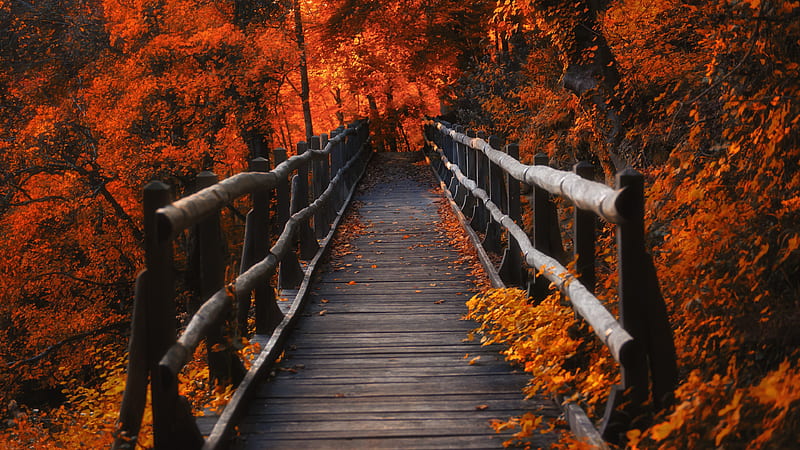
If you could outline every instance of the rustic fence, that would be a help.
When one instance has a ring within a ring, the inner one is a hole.
[[[611,388],[601,428],[603,438],[616,443],[632,424],[667,405],[672,399],[677,377],[677,368],[672,333],[652,260],[645,248],[644,223],[644,181],[642,175],[629,168],[616,175],[617,189],[593,181],[593,166],[585,162],[576,164],[572,173],[548,167],[548,156],[536,154],[532,165],[521,164],[517,144],[501,145],[500,139],[440,121],[431,120],[426,123],[424,131],[428,149],[434,152],[434,167],[449,190],[455,203],[470,220],[471,227],[485,236],[482,243],[485,250],[502,254],[503,258],[493,284],[527,286],[534,300],[543,298],[552,282],[569,300],[574,310],[589,324],[620,366],[621,384]],[[619,285],[618,296],[619,322],[593,294],[595,283],[595,254],[597,217],[616,225]],[[557,211],[551,195],[564,197],[574,205],[573,244],[576,277],[564,267],[567,257],[564,253]],[[532,229],[531,237],[522,229],[521,182],[531,187]],[[531,280],[525,266],[538,274]]]
[[[270,171],[265,158],[252,159],[250,170],[218,182],[214,173],[202,172],[196,180],[200,191],[171,203],[169,186],[156,180],[144,188],[145,268],[137,277],[126,387],[121,407],[115,448],[134,448],[141,426],[148,384],[151,390],[154,445],[159,449],[213,448],[225,440],[244,397],[269,365],[280,355],[284,339],[307,292],[307,284],[364,169],[370,153],[368,122],[364,120],[333,131],[330,140],[324,134],[297,145],[297,155],[286,159],[286,150],[275,150],[276,167]],[[224,410],[208,439],[202,437],[187,401],[178,394],[178,374],[204,338],[207,344],[209,369],[212,381],[240,383],[229,407]],[[220,211],[244,195],[251,195],[252,209],[247,215],[239,275],[233,282],[225,284],[225,245],[220,226]],[[200,300],[189,307],[192,317],[177,340],[175,273],[173,250],[175,237],[187,231],[188,235],[188,265],[194,272],[194,291]],[[255,332],[266,343],[248,373],[230,344],[232,335],[246,336],[251,309],[255,317]],[[278,288],[298,290],[289,312],[284,314],[277,305],[275,291],[270,280],[278,270]],[[281,231],[270,248],[272,222]],[[300,260],[307,260],[306,269],[301,266]]]

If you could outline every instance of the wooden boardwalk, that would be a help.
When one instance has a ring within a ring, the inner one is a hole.
[[[240,423],[235,448],[349,449],[353,448],[376,449],[500,448],[509,434],[495,434],[488,424],[489,419],[505,419],[534,409],[551,418],[560,412],[549,400],[523,400],[522,390],[528,375],[513,371],[493,347],[481,347],[477,341],[464,341],[476,324],[461,320],[466,310],[464,303],[476,289],[461,258],[436,223],[442,220],[437,210],[440,197],[428,168],[412,165],[408,159],[377,156],[370,168],[366,187],[356,197],[361,230],[348,244],[340,242],[315,286],[306,310],[289,340],[285,356],[273,378],[260,388]],[[545,447],[557,437],[550,434],[533,436],[532,447]]]

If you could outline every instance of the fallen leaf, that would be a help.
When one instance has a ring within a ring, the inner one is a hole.
[[[484,411],[482,410],[487,410],[489,407],[489,405],[485,404],[481,404],[483,405],[478,405],[474,408],[477,410]]]
[[[346,284],[350,285],[354,285],[358,283],[355,281],[350,281]]]
[[[327,311],[328,310],[323,310],[319,312],[319,315],[322,316],[326,315]]]
[[[445,302],[444,298],[436,301],[432,302],[435,304],[441,304]]]

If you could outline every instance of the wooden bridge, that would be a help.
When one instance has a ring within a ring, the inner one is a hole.
[[[493,286],[517,285],[527,287],[535,299],[552,282],[568,296],[576,312],[589,323],[620,364],[623,384],[612,387],[601,429],[604,439],[615,440],[636,420],[669,403],[677,374],[672,339],[654,269],[644,248],[642,178],[630,170],[619,175],[617,190],[581,177],[592,177],[581,164],[577,174],[551,169],[540,155],[532,166],[519,163],[516,147],[439,121],[426,124],[426,160],[413,161],[412,155],[371,154],[366,120],[298,144],[297,155],[287,159],[285,150],[275,150],[273,170],[264,158],[254,159],[250,170],[217,183],[214,174],[201,173],[197,192],[172,203],[167,185],[153,182],[144,191],[146,268],[137,279],[127,382],[115,448],[131,447],[139,433],[150,385],[155,448],[501,448],[509,433],[495,434],[487,422],[535,410],[548,419],[564,414],[573,430],[600,448],[605,444],[576,405],[564,404],[560,410],[552,398],[522,398],[527,377],[504,362],[497,349],[466,338],[475,325],[463,320],[466,300],[478,289],[462,254],[451,245],[443,216],[450,207],[471,235]],[[196,417],[178,391],[178,374],[204,339],[207,347],[209,371],[213,380],[238,384],[233,397],[220,416]],[[619,322],[593,296],[595,216],[617,224],[620,275]],[[238,278],[227,282],[220,211],[248,193],[251,199]],[[176,238],[186,243],[191,316],[176,339],[174,248]],[[574,242],[578,278],[566,271],[557,216],[550,195],[563,195],[575,205]],[[231,343],[237,335],[262,343],[262,348],[246,372]],[[521,229],[520,184],[532,186],[533,238]],[[553,433],[532,437],[531,446],[546,447],[558,437]],[[348,233],[338,237],[335,232],[346,215]],[[486,252],[504,255],[498,268]],[[359,183],[372,156],[367,177]]]

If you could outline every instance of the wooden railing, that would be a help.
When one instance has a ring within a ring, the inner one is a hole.
[[[541,300],[552,283],[568,298],[576,312],[589,324],[620,366],[621,384],[611,388],[601,429],[603,438],[616,443],[632,424],[671,402],[677,377],[677,367],[672,333],[652,260],[645,248],[644,223],[644,183],[642,175],[629,168],[618,173],[616,189],[594,181],[592,165],[584,162],[576,164],[572,173],[549,168],[546,154],[535,155],[533,165],[521,164],[517,144],[501,145],[499,139],[436,120],[429,120],[424,129],[428,149],[432,151],[434,165],[456,204],[471,221],[472,228],[483,235],[483,249],[503,254],[502,263],[496,273],[495,286],[514,285],[528,287],[534,301]],[[594,295],[595,275],[596,216],[616,225],[619,285],[618,296],[619,322]],[[574,205],[573,242],[576,277],[566,269],[557,209],[550,195],[562,196]],[[523,230],[520,194],[520,182],[531,187],[533,229],[531,237]],[[523,263],[533,272],[541,274],[530,279]],[[505,249],[501,247],[503,231],[507,236]]]
[[[145,268],[137,277],[126,387],[120,410],[116,448],[134,448],[139,433],[146,402],[148,380],[151,390],[154,446],[159,449],[213,448],[225,441],[243,398],[279,355],[288,330],[306,295],[308,282],[370,156],[368,122],[364,120],[332,132],[330,141],[325,134],[297,145],[297,155],[286,159],[286,150],[275,150],[276,167],[270,172],[266,158],[252,160],[250,170],[218,182],[214,174],[205,171],[198,176],[199,191],[174,202],[170,201],[170,187],[158,181],[151,182],[144,188]],[[214,381],[239,383],[237,390],[207,440],[202,436],[187,401],[178,394],[178,374],[204,338],[207,344],[209,371]],[[247,215],[239,276],[232,282],[225,284],[225,247],[220,225],[220,211],[249,193],[253,208]],[[189,242],[187,260],[195,271],[193,291],[200,300],[190,307],[191,317],[178,340],[175,297],[174,239],[187,230]],[[247,373],[230,344],[230,329],[240,336],[246,336],[248,317],[252,307],[255,317],[255,332],[266,343]],[[279,310],[270,280],[277,269],[280,289],[298,289],[289,312],[284,314]],[[271,221],[281,232],[270,248]],[[306,269],[301,268],[299,259],[307,260]],[[270,215],[270,203],[277,206]],[[309,189],[309,168],[311,177],[311,193]],[[294,253],[299,240],[299,254]]]

